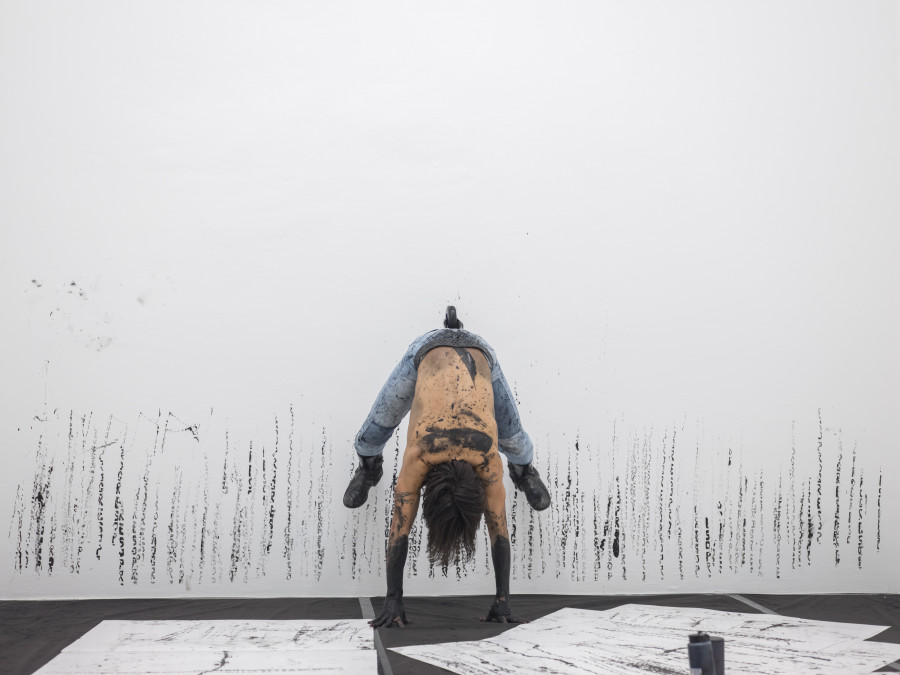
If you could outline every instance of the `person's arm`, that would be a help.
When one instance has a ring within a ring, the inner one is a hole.
[[[424,480],[425,467],[420,460],[405,458],[394,490],[392,520],[387,549],[386,560],[387,592],[381,613],[369,623],[372,627],[377,628],[382,626],[391,627],[395,624],[402,627],[407,623],[403,601],[403,578],[408,549],[408,537],[418,509],[420,489]]]
[[[505,503],[506,494],[502,479],[502,464],[497,456],[481,474],[485,485],[485,520],[491,544],[491,553],[495,576],[496,586],[495,597],[487,616],[480,620],[485,621],[494,621],[502,623],[524,623],[528,621],[514,617],[511,612],[509,598],[509,584],[511,565],[511,550],[507,525]]]

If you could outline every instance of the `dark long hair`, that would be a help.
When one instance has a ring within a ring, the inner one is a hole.
[[[430,561],[434,564],[439,562],[445,567],[452,563],[465,562],[473,557],[475,550],[475,538],[485,507],[484,488],[482,482],[470,464],[459,460],[452,460],[435,466],[426,474],[422,504],[422,512],[428,531],[427,549]]]

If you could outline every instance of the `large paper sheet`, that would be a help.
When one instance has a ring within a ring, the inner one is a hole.
[[[64,652],[34,675],[199,675],[203,673],[239,673],[249,675],[328,673],[338,675],[357,675],[377,672],[377,653],[373,650],[303,650],[270,652],[256,651],[190,652],[167,651],[158,653],[148,652]]]
[[[59,656],[38,671],[36,675],[86,674],[107,675],[197,675],[210,672],[252,675],[298,673],[329,673],[351,675],[377,672],[377,660],[372,630],[364,619],[327,621],[245,621],[223,620],[195,621],[104,621],[65,649]]]
[[[266,620],[148,621],[104,621],[62,651],[182,651],[198,649],[215,650],[229,649],[239,645],[241,650],[296,650],[373,649],[373,632],[366,620],[311,620],[270,621]]]
[[[644,605],[626,605],[604,612],[566,608],[528,624],[518,626],[498,636],[478,641],[395,648],[396,652],[465,675],[486,675],[490,673],[541,672],[560,675],[576,672],[604,675],[648,673],[683,675],[687,669],[687,635],[702,630],[725,638],[727,673],[774,675],[868,673],[900,657],[900,645],[863,641],[886,629],[882,626],[816,621],[769,615],[734,613],[700,609],[660,607]]]

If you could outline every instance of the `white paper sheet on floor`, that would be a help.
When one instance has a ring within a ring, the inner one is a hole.
[[[398,653],[464,675],[499,675],[526,672],[540,672],[548,675],[578,673],[597,675],[621,675],[655,673],[659,675],[683,675],[688,671],[687,646],[688,634],[700,631],[725,638],[726,672],[731,674],[776,675],[868,673],[900,658],[900,644],[864,642],[888,627],[808,620],[765,614],[734,613],[692,608],[678,608],[631,604],[604,611],[567,608],[485,640],[393,648]]]
[[[353,675],[376,672],[377,660],[372,631],[365,620],[209,620],[205,621],[104,621],[69,646],[56,658],[38,671],[35,675],[79,674],[110,675],[122,674],[135,675],[197,675],[211,671],[218,673],[239,672],[245,675],[262,675],[268,673],[328,673]]]

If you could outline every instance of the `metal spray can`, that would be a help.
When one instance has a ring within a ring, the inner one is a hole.
[[[712,644],[709,635],[703,632],[689,635],[688,651],[690,670],[690,675],[717,675],[716,670]]]

